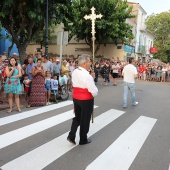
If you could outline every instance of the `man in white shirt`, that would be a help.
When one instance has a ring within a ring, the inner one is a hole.
[[[129,60],[129,64],[125,66],[122,72],[122,76],[124,77],[124,95],[123,108],[126,108],[127,106],[127,100],[128,90],[130,90],[132,99],[132,105],[135,106],[139,103],[136,101],[135,90],[135,78],[137,78],[137,74],[138,75],[136,67],[133,64],[134,61],[131,57]]]
[[[90,56],[86,54],[84,54],[80,56],[79,55],[78,62],[79,67],[73,71],[72,75],[73,91],[73,100],[74,106],[75,116],[73,119],[71,129],[67,138],[68,141],[74,144],[76,144],[75,142],[76,132],[79,125],[80,125],[80,139],[79,144],[82,145],[87,144],[91,142],[91,140],[87,138],[87,134],[89,130],[91,116],[93,111],[94,101],[94,97],[98,94],[98,90],[94,82],[94,78],[90,75],[88,71],[90,67],[91,63],[90,60]]]

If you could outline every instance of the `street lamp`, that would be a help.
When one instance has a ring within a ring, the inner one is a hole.
[[[45,55],[47,59],[48,57],[48,11],[49,7],[48,0],[46,0],[46,17],[45,22],[46,20],[45,25],[45,30],[46,28],[45,33]],[[53,13],[51,18],[53,19],[51,20],[55,20],[56,18],[56,16],[53,9]],[[54,0],[53,3],[54,5]]]
[[[46,28],[45,35],[45,55],[48,59],[48,0],[46,0],[46,17],[45,30]]]

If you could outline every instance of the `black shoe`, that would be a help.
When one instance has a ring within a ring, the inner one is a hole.
[[[71,139],[68,137],[67,136],[67,140],[71,143],[75,145],[76,145],[76,144],[75,140]]]
[[[85,142],[81,142],[80,140],[79,145],[83,145],[91,143],[91,139],[87,139]]]

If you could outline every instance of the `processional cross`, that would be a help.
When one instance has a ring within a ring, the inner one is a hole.
[[[95,38],[96,40],[95,36],[95,32],[96,34],[95,29],[95,21],[98,17],[99,18],[101,19],[102,15],[101,14],[97,15],[95,13],[95,8],[93,7],[91,8],[92,14],[88,15],[90,16],[85,15],[84,17],[86,20],[89,19],[92,21],[92,33],[91,31],[92,35],[92,39],[93,45],[92,47],[93,51],[93,71],[94,69],[94,59],[95,55],[94,57],[95,47]]]
[[[93,7],[91,8],[92,14],[88,15],[90,16],[85,15],[84,17],[86,20],[89,19],[92,21],[92,33],[91,31],[92,35],[92,37],[93,47],[92,45],[93,51],[93,67],[92,68],[94,72],[94,63],[95,65],[94,61],[96,61],[94,59],[95,55],[94,57],[95,45],[95,32],[96,34],[95,29],[95,21],[98,17],[99,18],[101,19],[102,15],[101,14],[97,15],[95,13],[95,8]],[[92,124],[94,121],[94,112],[93,110],[92,117]]]

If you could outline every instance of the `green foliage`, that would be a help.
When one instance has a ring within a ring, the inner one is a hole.
[[[41,49],[44,45],[45,47],[45,28],[41,30],[32,38],[31,42],[38,44],[41,46]],[[56,40],[57,39],[57,35],[55,34],[55,30],[56,26],[53,24],[49,27],[48,32],[48,43],[49,45],[52,44],[53,40]]]
[[[154,46],[157,46],[158,48],[158,53],[154,55],[154,58],[157,58],[165,62],[167,61],[167,57],[168,55],[167,51],[170,51],[170,11],[168,12],[163,12],[159,14],[153,14],[148,17],[146,21],[147,28],[154,34],[155,38],[154,42]]]
[[[96,33],[95,35],[96,39],[95,41],[97,45],[96,53],[99,48],[98,47],[102,44],[106,45],[108,43],[113,43],[117,44],[119,40],[121,42],[129,43],[128,41],[129,39],[133,39],[133,35],[131,31],[131,26],[125,22],[127,18],[133,18],[136,16],[131,15],[132,8],[128,8],[128,5],[126,0],[125,1],[119,0],[97,0],[99,1],[93,0],[73,0],[72,9],[71,13],[72,17],[70,21],[67,22],[72,22],[73,26],[65,25],[65,29],[70,31],[69,39],[70,39],[74,36],[75,36],[77,41],[84,40],[85,40],[88,45],[92,48],[91,31],[91,20],[85,20],[84,17],[87,13],[87,15],[91,14],[91,10],[90,9],[94,6],[96,10],[95,11],[96,14],[101,14],[104,16],[100,19],[96,19],[95,29]]]
[[[18,49],[21,57],[25,57],[25,54],[26,48],[31,40],[39,31],[43,29],[45,25],[46,7],[46,1],[44,0],[1,0],[0,9],[0,19],[2,26],[3,27],[7,30],[9,34],[11,34],[12,38]],[[55,10],[56,14],[56,19],[55,24],[57,24],[61,22],[64,15],[68,12],[67,7],[67,5],[70,6],[71,0],[48,0],[49,2],[49,25],[51,25],[52,21],[51,22],[50,18]]]

